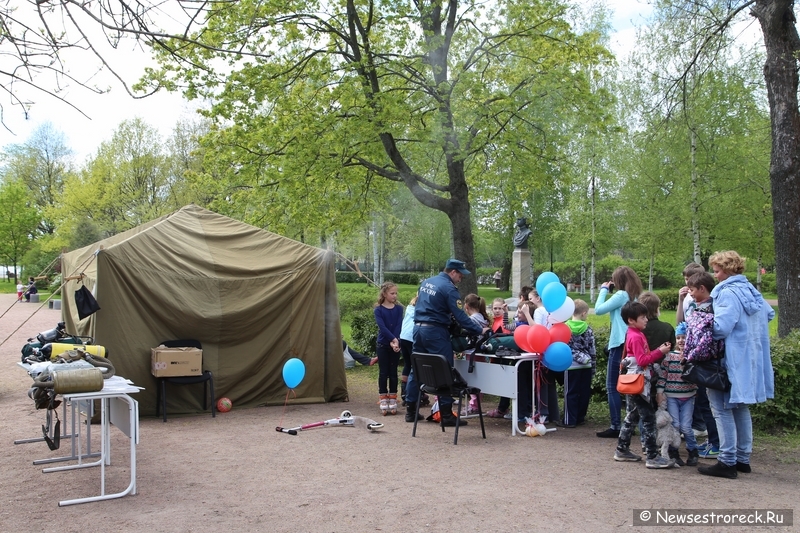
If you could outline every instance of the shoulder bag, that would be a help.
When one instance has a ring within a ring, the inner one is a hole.
[[[638,374],[620,374],[618,378],[617,387],[617,391],[621,394],[638,395],[643,393],[645,384],[645,375],[636,373]]]
[[[697,361],[685,363],[682,375],[682,379],[687,382],[706,387],[707,388],[727,392],[731,390],[731,384],[727,375],[727,371],[720,363],[719,359],[697,362]]]

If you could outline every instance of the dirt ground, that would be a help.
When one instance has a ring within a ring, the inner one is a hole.
[[[31,380],[16,364],[26,339],[55,326],[61,314],[44,306],[0,346],[0,445],[0,531],[106,532],[273,531],[340,532],[367,531],[611,531],[633,526],[633,509],[788,509],[799,508],[800,454],[779,455],[756,442],[752,473],[731,481],[701,476],[692,468],[647,471],[643,463],[615,463],[612,459],[615,441],[595,438],[599,424],[559,430],[539,438],[511,437],[509,421],[486,419],[487,439],[482,440],[477,420],[461,430],[457,447],[452,445],[452,429],[443,434],[434,424],[421,423],[415,439],[401,415],[382,418],[386,429],[375,433],[353,428],[331,427],[312,430],[292,436],[274,431],[277,425],[288,427],[336,417],[345,409],[364,417],[379,418],[374,384],[350,384],[351,402],[235,410],[225,414],[172,418],[166,423],[148,416],[141,417],[141,437],[137,452],[137,494],[118,499],[59,508],[58,500],[100,494],[100,468],[45,473],[31,461],[69,453],[69,442],[52,453],[43,442],[15,445],[13,440],[39,436],[44,416],[25,395]],[[112,431],[112,465],[106,469],[106,493],[122,491],[130,478],[127,441],[116,427]],[[0,320],[0,338],[5,339],[40,306],[33,304],[13,304],[14,295],[0,295],[0,312],[9,309]]]

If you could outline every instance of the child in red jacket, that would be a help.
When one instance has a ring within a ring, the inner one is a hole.
[[[674,466],[674,461],[660,456],[656,443],[656,432],[655,411],[650,400],[650,392],[654,374],[651,365],[662,360],[671,348],[671,343],[666,342],[654,350],[650,350],[643,332],[648,322],[648,309],[640,302],[628,302],[621,308],[621,318],[628,326],[625,344],[626,357],[621,362],[621,368],[627,366],[629,372],[645,375],[645,385],[642,394],[626,396],[626,417],[621,429],[614,457],[615,461],[640,461],[641,457],[632,453],[629,448],[632,431],[638,424],[640,417],[642,421],[642,431],[647,452],[646,468],[669,468]]]

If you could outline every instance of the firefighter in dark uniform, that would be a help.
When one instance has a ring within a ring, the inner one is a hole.
[[[450,259],[446,264],[444,271],[434,277],[424,280],[421,284],[415,309],[413,337],[413,352],[443,355],[453,367],[454,363],[449,329],[452,315],[461,327],[469,333],[475,335],[485,333],[489,328],[482,328],[469,318],[463,309],[461,297],[456,286],[465,276],[470,274],[462,260]],[[416,402],[420,392],[412,371],[408,380],[406,401],[407,405],[406,422],[415,422]],[[453,397],[438,397],[440,412],[446,426],[456,426],[456,419],[452,413]],[[466,421],[462,420],[460,425],[467,425]]]

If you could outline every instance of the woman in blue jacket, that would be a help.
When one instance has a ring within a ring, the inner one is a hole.
[[[717,463],[709,467],[697,468],[701,474],[726,478],[737,478],[738,472],[751,473],[750,460],[753,438],[749,405],[763,402],[774,397],[774,378],[770,355],[769,322],[775,315],[774,311],[743,274],[745,261],[736,251],[717,252],[710,257],[709,264],[718,283],[711,292],[714,314],[713,339],[725,339],[725,354],[722,361],[731,384],[730,392],[706,389],[720,438],[720,451]]]
[[[625,266],[620,266],[613,272],[611,281],[602,284],[595,306],[595,315],[609,314],[611,323],[608,347],[607,385],[607,393],[610,416],[610,428],[596,433],[599,438],[618,438],[621,426],[621,395],[617,392],[616,387],[619,374],[619,367],[628,327],[621,317],[621,309],[624,304],[636,300],[643,290],[642,284],[640,279],[632,268]],[[611,292],[615,293],[608,297]]]

